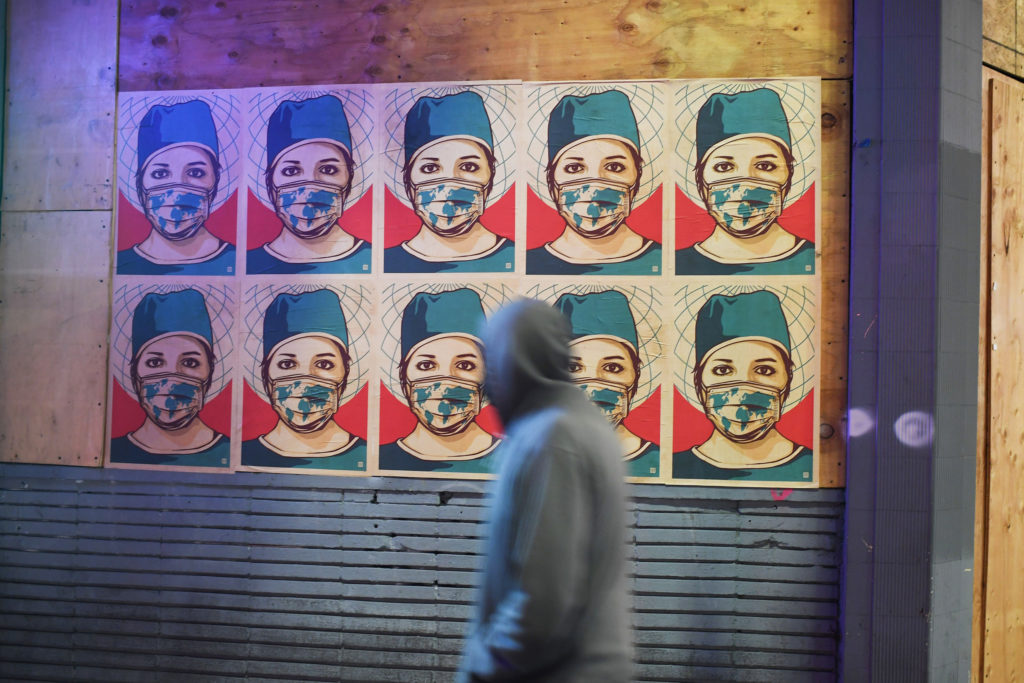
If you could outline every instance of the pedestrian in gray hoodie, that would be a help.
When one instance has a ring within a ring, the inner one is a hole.
[[[518,300],[495,313],[482,332],[487,373],[484,390],[501,417],[507,431],[498,455],[501,464],[488,526],[477,617],[466,642],[458,681],[517,681],[573,683],[627,682],[631,671],[631,639],[625,571],[625,472],[616,437],[604,416],[569,379],[569,326],[564,317],[550,306],[534,300]]]

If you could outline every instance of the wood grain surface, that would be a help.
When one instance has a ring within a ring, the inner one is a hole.
[[[743,3],[673,2],[666,0],[594,0],[590,2],[539,0],[500,4],[463,0],[359,0],[341,3],[298,3],[287,0],[222,0],[217,2],[137,0],[121,3],[119,90],[220,88],[325,83],[354,83],[504,79],[539,80],[816,76],[848,79],[852,73],[852,3],[820,0],[798,3],[760,2]]]
[[[1024,309],[1020,303],[1024,298],[1024,160],[1024,85],[1006,78],[993,78],[989,79],[991,136],[989,159],[990,178],[988,202],[988,291],[989,329],[986,409],[987,453],[981,454],[987,468],[985,511],[985,533],[983,565],[984,626],[981,681],[1011,681],[1024,679],[1024,581],[1020,581],[1020,568],[1024,563],[1024,407]]]

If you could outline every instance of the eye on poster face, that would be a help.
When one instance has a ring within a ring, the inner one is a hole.
[[[383,325],[381,378],[379,471],[384,474],[407,473],[423,476],[485,477],[497,471],[494,456],[499,440],[500,427],[494,410],[484,402],[482,387],[486,372],[481,344],[477,334],[486,316],[511,299],[511,291],[503,286],[448,283],[390,285],[383,291],[380,315]]]
[[[675,297],[680,307],[674,324],[678,335],[674,351],[676,368],[674,395],[672,479],[706,484],[815,486],[818,468],[815,456],[817,414],[814,393],[817,362],[815,340],[816,307],[812,288],[800,284],[763,286],[727,285],[693,285],[680,288]]]
[[[391,273],[512,273],[514,268],[516,146],[518,91],[511,83],[460,85],[424,85],[389,89],[383,94],[385,206],[384,213],[384,271]]]
[[[251,92],[245,105],[248,112],[247,238],[246,269],[247,274],[353,274],[370,272],[373,213],[372,186],[375,180],[375,105],[369,89],[354,86],[293,89],[260,89]]]
[[[688,81],[676,86],[674,95],[680,134],[673,159],[677,169],[676,203],[676,275],[807,275],[816,272],[815,245],[818,241],[818,208],[816,202],[820,139],[820,83],[815,79],[780,81]]]
[[[528,132],[527,274],[659,276],[662,272],[662,250],[663,112],[666,108],[665,92],[661,83],[629,83],[541,84],[525,86]]]
[[[235,271],[235,245],[237,241],[237,188],[241,172],[239,138],[239,101],[236,93],[205,91],[169,93],[129,93],[119,96],[117,183],[118,190],[116,275],[232,275]]]
[[[366,472],[367,394],[368,354],[372,344],[367,335],[370,321],[374,313],[370,290],[366,286],[313,283],[298,285],[254,285],[244,291],[244,388],[241,455],[242,469],[325,473],[331,474]]]
[[[114,294],[113,329],[111,353],[112,385],[110,444],[107,465],[149,468],[229,468],[230,462],[232,345],[230,334],[235,295],[228,286],[130,284],[119,287]]]
[[[572,380],[604,413],[620,442],[628,477],[655,478],[660,474],[660,434],[662,357],[660,340],[662,295],[652,287],[614,286],[595,284],[538,286],[527,291],[527,296],[548,302],[567,318],[570,328],[570,373]]]

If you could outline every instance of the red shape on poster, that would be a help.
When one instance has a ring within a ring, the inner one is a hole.
[[[276,238],[283,228],[281,220],[272,209],[262,203],[250,188],[248,192],[247,213],[247,250],[258,248]],[[358,239],[371,243],[372,233],[372,191],[368,189],[360,199],[350,206],[346,207],[339,222],[344,230]]]
[[[565,228],[565,221],[557,211],[547,205],[534,191],[532,187],[527,187],[527,212],[528,220],[526,249],[534,249],[557,238]],[[626,222],[632,230],[644,237],[660,244],[663,240],[662,229],[663,214],[662,209],[662,187],[660,186],[642,203],[633,208]]]
[[[809,449],[813,448],[814,420],[814,390],[812,389],[798,404],[783,414],[776,426],[777,430],[784,436],[793,442]]]
[[[644,440],[649,441],[655,444],[660,444],[661,407],[660,392],[659,386],[648,398],[636,406],[631,408],[629,413],[623,421],[623,425],[632,433]]]
[[[415,212],[404,204],[392,193],[390,188],[385,187],[384,232],[384,248],[390,248],[410,239],[419,231],[422,222]],[[486,228],[497,235],[513,240],[515,232],[515,186],[513,183],[502,197],[485,208],[480,221]]]
[[[715,222],[704,206],[694,203],[677,184],[675,194],[675,214],[676,250],[687,248],[709,237],[715,228]],[[813,243],[815,239],[816,195],[816,184],[812,184],[800,198],[785,208],[778,222],[788,232]]]
[[[122,251],[142,242],[149,234],[151,227],[143,212],[137,208],[119,191],[118,196],[117,230],[116,249]],[[224,203],[210,214],[204,225],[211,234],[230,244],[236,244],[237,204],[237,193],[233,192]]]

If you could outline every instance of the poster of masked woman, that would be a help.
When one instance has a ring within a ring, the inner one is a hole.
[[[375,167],[374,101],[368,88],[354,86],[281,90],[260,89],[248,91],[248,159],[246,217],[246,273],[251,274],[347,274],[370,273]]]
[[[384,223],[384,271],[390,273],[430,273],[455,272],[512,273],[515,267],[516,161],[515,139],[519,89],[508,83],[396,87],[383,92],[383,110],[385,149],[382,159],[385,182]]]
[[[245,375],[243,397],[242,439],[240,464],[242,469],[275,470],[337,474],[366,472],[367,394],[368,352],[372,345],[367,333],[373,305],[370,289],[360,284],[334,285],[312,283],[300,285],[252,285],[245,290],[243,315]]]
[[[126,284],[116,289],[111,350],[112,379],[110,409],[110,445],[106,464],[112,467],[229,469],[232,395],[230,378],[233,354],[230,333],[236,296],[228,286]]]
[[[658,478],[661,473],[661,383],[663,360],[661,337],[662,295],[653,287],[595,284],[591,285],[562,285],[535,287],[527,291],[527,296],[550,302],[567,320],[570,332],[570,378],[602,411],[612,426],[621,446],[627,476],[642,479]]]
[[[675,295],[679,306],[675,324],[678,335],[674,350],[676,369],[674,396],[672,482],[730,485],[806,487],[817,485],[817,403],[813,394],[817,377],[816,330],[816,305],[812,289],[793,280],[786,284],[757,285],[684,285]]]
[[[676,85],[676,123],[680,132],[674,155],[677,183],[675,197],[676,225],[675,274],[680,275],[811,275],[815,273],[819,212],[817,197],[820,139],[820,82],[814,78],[779,81],[687,81]]]
[[[665,96],[661,82],[632,83],[532,84],[525,85],[528,117],[528,174],[526,274],[554,275],[637,275],[657,276],[662,274],[662,190],[664,159],[662,134]]]
[[[116,275],[234,275],[236,266],[237,192],[241,165],[239,161],[239,95],[230,91],[190,93],[125,93],[120,95],[117,168],[118,204],[117,202]]]
[[[502,286],[438,283],[387,286],[382,295],[383,359],[379,422],[380,434],[378,469],[382,474],[407,473],[417,476],[451,476],[479,478],[496,473],[495,451],[499,443],[500,430],[495,411],[486,404],[482,389],[486,371],[478,333],[486,315],[511,298],[511,292]]]

